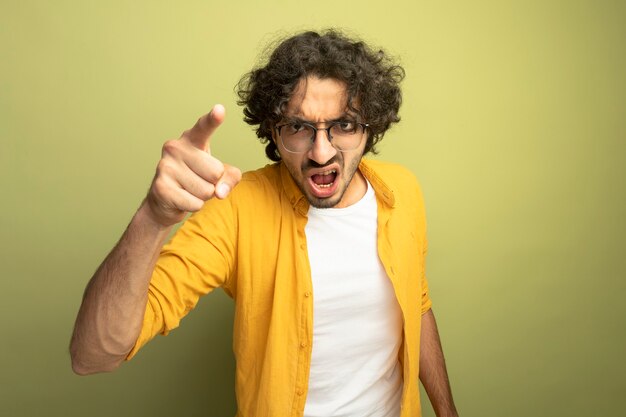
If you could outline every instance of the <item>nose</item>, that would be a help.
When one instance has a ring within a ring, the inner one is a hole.
[[[315,136],[314,141],[311,148],[309,152],[309,158],[314,161],[321,165],[323,165],[335,156],[336,153],[338,152],[330,142],[329,132],[325,129],[318,129]]]

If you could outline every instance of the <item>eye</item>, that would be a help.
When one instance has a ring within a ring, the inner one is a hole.
[[[296,133],[300,132],[306,128],[303,124],[296,122],[289,125],[288,125],[290,133]]]
[[[297,121],[296,121],[283,125],[279,133],[284,139],[295,140],[308,140],[313,134],[313,130],[309,124]]]
[[[307,127],[303,124],[299,122],[292,122],[294,123],[290,123],[283,126],[283,134],[291,136],[301,134],[305,131]]]
[[[333,127],[339,131],[343,133],[355,133],[357,124],[351,121],[338,121]]]
[[[304,129],[304,126],[300,123],[294,122],[296,123],[288,123],[281,126],[281,133],[284,135],[290,135],[288,136],[294,135],[300,132]]]

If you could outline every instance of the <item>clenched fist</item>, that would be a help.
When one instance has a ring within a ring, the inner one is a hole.
[[[187,212],[194,212],[200,210],[205,202],[215,196],[219,198],[225,198],[233,187],[237,185],[241,178],[241,171],[237,168],[223,163],[211,155],[210,146],[211,136],[223,121],[225,116],[225,108],[219,104],[214,106],[211,112],[201,117],[191,129],[184,132],[179,139],[167,141],[162,147],[162,157],[157,167],[156,173],[147,196],[146,201],[155,221],[164,226],[171,226],[183,220]]]

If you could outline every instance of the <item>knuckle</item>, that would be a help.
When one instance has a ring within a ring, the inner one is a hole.
[[[168,188],[168,187],[165,181],[161,178],[156,178],[153,183],[152,189],[154,194],[157,198],[161,199],[167,194]]]
[[[225,168],[223,163],[217,159],[209,155],[208,154],[205,160],[206,167],[201,176],[206,180],[211,183],[216,183],[224,174]]]
[[[157,166],[157,176],[167,175],[172,174],[175,170],[174,166],[170,161],[168,158],[164,158],[159,161],[159,162]]]
[[[203,208],[204,203],[205,202],[197,199],[188,199],[187,204],[187,211],[196,212]]]
[[[199,187],[198,192],[197,190],[196,196],[204,201],[206,201],[210,199],[214,196],[215,191],[215,187],[211,184],[206,184],[206,185]]]
[[[216,159],[213,165],[213,171],[216,177],[219,178],[223,176],[225,172],[225,168],[224,164],[220,161]]]
[[[162,156],[164,157],[167,155],[171,155],[175,154],[178,150],[179,145],[179,141],[174,139],[172,139],[165,142],[162,147]]]

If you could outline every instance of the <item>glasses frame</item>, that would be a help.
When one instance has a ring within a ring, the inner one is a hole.
[[[313,123],[302,121],[293,121],[277,125],[275,125],[276,133],[280,139],[284,149],[288,152],[296,154],[300,154],[308,152],[312,147],[317,137],[318,131],[322,130],[326,132],[327,139],[331,145],[338,151],[343,152],[349,152],[355,150],[361,145],[362,137],[366,130],[370,125],[367,123],[355,122],[343,120],[334,120],[336,121],[327,122],[330,126],[317,128]],[[343,150],[335,147],[332,141],[333,137],[331,134],[330,129],[339,124],[347,122],[353,123],[362,127],[363,131],[361,134],[361,140],[355,149]],[[285,145],[283,139],[280,134],[280,129],[285,126],[291,125],[294,124],[300,124],[309,127],[313,130],[313,134],[309,139],[311,144],[308,149],[301,151],[293,151],[288,149]]]

